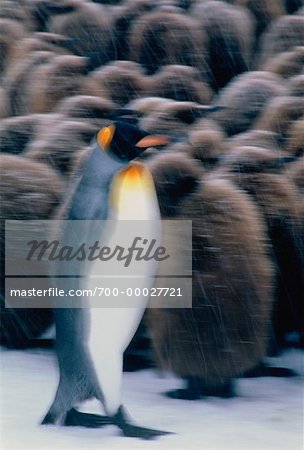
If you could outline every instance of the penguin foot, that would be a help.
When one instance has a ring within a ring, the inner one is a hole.
[[[203,398],[207,396],[214,396],[224,398],[230,398],[235,396],[234,385],[231,380],[224,384],[217,386],[207,386],[197,377],[191,376],[185,377],[186,383],[186,388],[182,389],[172,390],[165,393],[167,397],[175,399],[190,400],[197,400]]]
[[[198,400],[202,398],[203,396],[201,393],[192,391],[187,388],[183,389],[180,389],[172,390],[165,392],[165,396],[166,396],[173,399],[190,400]]]
[[[156,430],[137,426],[129,424],[125,424],[121,429],[124,436],[129,437],[134,437],[146,440],[151,440],[164,435],[171,434],[171,433],[159,430]]]
[[[106,425],[113,424],[113,420],[110,417],[94,414],[80,412],[73,408],[73,409],[69,410],[67,414],[64,422],[64,426],[79,426],[89,428],[100,428]]]
[[[288,368],[278,367],[273,367],[269,366],[266,364],[259,364],[261,365],[255,367],[251,369],[244,374],[245,378],[266,377],[293,377],[299,375],[293,370]]]
[[[231,379],[225,383],[221,385],[215,386],[206,386],[204,389],[205,396],[213,396],[222,398],[226,398],[226,399],[235,397],[236,396],[234,383]]]
[[[151,440],[164,435],[172,434],[172,433],[164,431],[151,429],[134,425],[129,422],[126,416],[126,414],[122,406],[121,406],[116,414],[113,418],[113,422],[120,428],[124,436],[129,437],[134,437],[146,440]]]

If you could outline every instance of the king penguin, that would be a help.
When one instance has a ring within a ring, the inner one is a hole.
[[[135,307],[96,307],[96,303],[85,300],[90,306],[85,308],[62,308],[54,309],[56,328],[56,346],[60,377],[55,399],[41,424],[54,424],[58,423],[70,426],[76,425],[95,428],[110,424],[117,425],[125,436],[149,439],[168,433],[137,426],[130,422],[121,403],[121,385],[123,369],[123,353],[137,330],[149,298],[143,296],[137,299]],[[150,135],[132,123],[124,121],[117,121],[98,132],[90,153],[83,166],[80,177],[70,198],[66,218],[70,220],[103,221],[98,237],[107,247],[116,242],[118,237],[115,233],[115,226],[119,221],[136,220],[142,221],[145,238],[160,241],[160,226],[154,226],[160,219],[159,208],[152,177],[148,169],[140,162],[131,162],[149,147],[168,144],[168,138],[164,136]],[[155,260],[149,264],[139,266],[138,281],[140,289],[152,287],[157,264]],[[75,407],[81,402],[94,397],[100,402],[107,416],[79,412]],[[96,287],[96,277],[103,271],[99,260],[88,264],[84,288]]]

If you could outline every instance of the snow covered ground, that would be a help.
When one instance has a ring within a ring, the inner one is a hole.
[[[51,352],[27,351],[10,351],[2,350],[1,355],[1,423],[0,450],[48,450],[61,449],[68,450],[113,449],[136,450],[164,450],[168,449],[183,450],[193,449],[198,450],[301,450],[303,443],[303,377],[242,379],[237,381],[238,397],[231,399],[210,398],[198,401],[190,401],[172,400],[161,395],[162,392],[180,386],[181,382],[171,376],[164,376],[150,370],[124,374],[123,393],[123,401],[129,412],[139,425],[157,428],[177,433],[160,438],[155,441],[144,441],[122,437],[114,426],[96,430],[70,427],[38,426],[39,422],[46,411],[53,397],[56,386],[57,374],[54,356]],[[295,369],[303,375],[303,354],[298,351],[289,351],[280,358],[271,360],[276,364]],[[91,402],[85,409],[98,412],[98,406]]]

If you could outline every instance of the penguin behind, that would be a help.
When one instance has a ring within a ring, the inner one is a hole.
[[[53,424],[59,422],[68,425],[77,425],[95,428],[108,424],[118,425],[125,436],[137,437],[145,439],[151,439],[167,433],[136,426],[130,423],[121,404],[120,390],[122,375],[122,363],[123,353],[135,333],[144,311],[148,298],[135,308],[63,308],[55,309],[57,352],[60,374],[60,379],[55,398],[42,424]],[[84,164],[81,176],[67,206],[68,211],[66,216],[67,220],[84,220],[91,221],[110,219],[115,221],[132,219],[145,221],[145,230],[150,232],[150,238],[155,232],[149,221],[159,219],[159,212],[153,182],[148,170],[138,163],[128,166],[131,160],[135,159],[147,148],[153,145],[165,145],[168,140],[163,136],[152,136],[128,121],[119,121],[107,127],[102,128],[98,133],[90,154]],[[101,402],[108,416],[81,413],[75,409],[76,404],[90,398],[94,398]],[[140,273],[147,281],[144,287],[153,280],[154,267],[149,267],[149,273]],[[89,269],[90,275],[101,274],[98,263],[92,263]],[[105,237],[102,229],[99,236]],[[102,228],[109,227],[108,222]]]

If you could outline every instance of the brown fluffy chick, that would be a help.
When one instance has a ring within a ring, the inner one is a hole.
[[[197,168],[199,163],[185,157],[182,169],[176,163],[175,157],[162,155],[151,160],[150,167],[155,183],[163,219],[192,219],[193,245],[192,262],[193,268],[192,289],[193,307],[188,309],[148,309],[148,322],[156,358],[158,365],[187,380],[187,388],[169,392],[169,397],[188,399],[193,399],[208,395],[233,396],[233,379],[243,374],[258,363],[266,353],[270,330],[272,302],[272,265],[269,257],[264,222],[257,207],[246,194],[229,181],[216,178],[209,174],[198,179]],[[186,182],[187,192],[179,192],[186,179],[195,179],[195,183]]]

